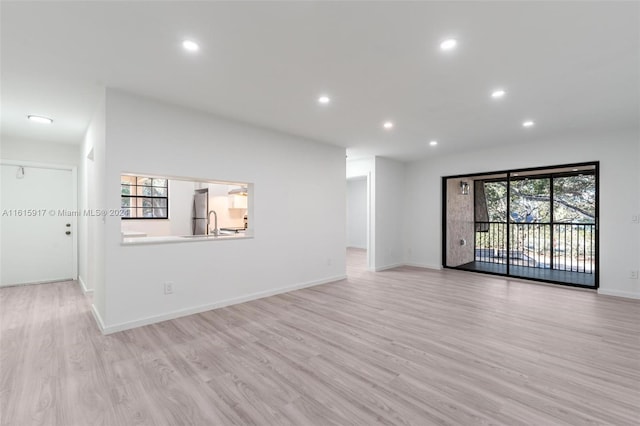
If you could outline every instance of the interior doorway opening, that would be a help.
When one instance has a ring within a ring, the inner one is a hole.
[[[598,162],[445,177],[443,177],[443,267],[516,277],[581,287],[598,288]]]
[[[370,246],[370,189],[368,176],[355,176],[347,179],[346,210],[346,239],[347,259],[358,259],[354,262],[358,264],[357,270],[361,270],[363,265],[367,269],[371,269]]]

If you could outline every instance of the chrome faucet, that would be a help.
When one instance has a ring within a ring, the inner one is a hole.
[[[207,217],[207,227],[210,232],[210,217],[213,212],[214,215],[214,229],[212,235],[217,236],[219,235],[218,222],[217,214],[214,210],[210,210]]]

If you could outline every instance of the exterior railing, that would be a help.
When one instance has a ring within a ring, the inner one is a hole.
[[[475,222],[475,260],[481,262],[506,264],[508,257],[510,265],[515,265],[535,268],[559,270],[593,274],[595,269],[595,224],[573,223],[512,223],[508,224],[504,222]],[[510,247],[507,251],[507,232]]]

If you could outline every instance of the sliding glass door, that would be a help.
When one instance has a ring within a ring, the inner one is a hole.
[[[598,163],[589,163],[482,174],[443,177],[443,218],[443,265],[447,267],[587,287],[597,288],[597,260],[598,234],[597,230],[598,194],[597,187]],[[462,191],[465,186],[473,190]]]

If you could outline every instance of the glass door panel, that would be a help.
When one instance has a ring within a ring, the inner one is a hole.
[[[443,178],[445,221],[443,245],[443,266],[467,270],[594,288],[598,287],[597,272],[597,214],[597,163],[580,164]],[[469,233],[473,233],[473,247],[468,247]],[[471,216],[468,208],[474,209]]]
[[[595,266],[596,184],[595,174],[589,170],[582,173],[553,177],[553,190],[554,196],[553,207],[554,269],[571,272],[593,274]]]
[[[508,203],[507,192],[507,174],[502,174],[488,176],[483,176],[474,180],[475,233],[475,263],[474,268],[497,273],[506,273],[507,245],[507,207]]]
[[[530,175],[524,172],[511,173],[509,191],[509,274],[516,276],[526,276],[534,271],[529,268],[537,268],[544,269],[550,267],[550,261],[549,243],[551,231],[551,179],[547,176]]]

